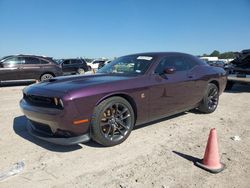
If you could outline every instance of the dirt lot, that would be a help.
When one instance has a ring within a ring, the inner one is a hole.
[[[223,93],[220,99],[220,103],[217,110],[213,114],[205,115],[192,112],[184,113],[147,126],[142,126],[134,130],[126,142],[120,145],[113,147],[106,148],[92,142],[80,145],[68,147],[56,146],[33,138],[29,136],[25,128],[26,119],[22,114],[19,108],[18,102],[22,96],[21,90],[24,86],[18,86],[14,87],[0,87],[0,172],[4,169],[8,168],[17,161],[23,160],[25,163],[25,169],[19,174],[0,183],[0,187],[121,187],[216,187],[250,187],[250,87],[244,86],[235,87],[231,92]],[[193,165],[194,158],[202,158],[204,153],[206,143],[209,131],[213,126],[217,129],[221,159],[228,167],[222,172],[215,175],[202,170]],[[236,135],[240,135],[241,141],[234,141],[229,138]]]

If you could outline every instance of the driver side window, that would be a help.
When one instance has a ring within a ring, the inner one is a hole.
[[[175,68],[176,73],[178,71],[185,71],[189,69],[189,65],[188,64],[185,60],[184,58],[176,56],[169,56],[171,57],[166,57],[162,59],[158,65],[155,70],[155,73],[160,74],[162,74],[163,73],[165,68],[169,67],[170,68]]]
[[[23,59],[18,57],[14,57],[6,59],[3,63],[5,65],[7,65],[11,67],[17,65],[18,64],[22,64],[23,63]]]

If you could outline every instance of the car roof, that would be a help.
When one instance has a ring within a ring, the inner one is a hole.
[[[162,57],[170,55],[181,55],[186,56],[186,55],[190,56],[190,54],[183,53],[179,52],[143,52],[145,53],[140,53],[130,54],[126,56],[132,55],[145,56],[151,56]]]
[[[29,55],[19,54],[17,55],[12,55],[6,56],[1,59],[0,60],[1,62],[4,61],[9,58],[14,57],[32,57],[41,59],[46,60],[52,63],[56,63],[53,59],[52,57],[41,56],[35,55]]]
[[[41,58],[48,59],[52,59],[52,57],[43,56],[35,55],[29,55],[23,54],[20,54],[16,55],[11,55],[3,57],[6,59],[6,58],[15,57],[32,57]]]
[[[64,61],[65,60],[85,60],[81,58],[68,58],[64,59],[60,59]]]

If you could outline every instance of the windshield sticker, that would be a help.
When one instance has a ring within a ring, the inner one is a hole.
[[[153,57],[147,56],[138,56],[137,59],[140,60],[148,60],[148,61],[152,60]]]

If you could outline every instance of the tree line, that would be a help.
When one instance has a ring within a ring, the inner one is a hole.
[[[218,57],[220,59],[232,59],[236,58],[236,56],[235,52],[230,52],[232,51],[221,53],[217,50],[215,50],[210,54],[204,54],[201,56],[212,57]]]

